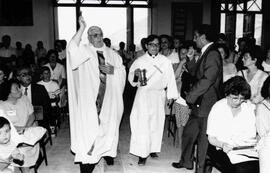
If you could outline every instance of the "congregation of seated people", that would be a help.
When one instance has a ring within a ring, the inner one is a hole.
[[[240,173],[248,171],[254,173],[265,173],[270,170],[266,163],[270,161],[269,155],[265,154],[270,151],[269,142],[270,116],[270,90],[269,86],[270,62],[270,47],[265,52],[255,43],[256,39],[244,37],[238,39],[237,46],[230,45],[225,34],[219,33],[213,43],[222,61],[222,89],[217,91],[222,97],[211,107],[207,124],[205,129],[209,145],[205,162],[204,172],[211,172],[213,166],[223,173]],[[37,41],[35,52],[30,44],[26,44],[24,49],[21,42],[16,42],[16,48],[11,47],[11,36],[5,35],[2,39],[0,51],[0,109],[5,112],[9,120],[19,132],[21,126],[33,126],[33,106],[42,106],[44,110],[44,118],[40,124],[53,134],[59,120],[57,116],[67,110],[67,84],[65,67],[66,61],[65,40],[56,40],[54,49],[45,48],[42,41]],[[158,43],[154,45],[159,47],[159,54],[165,56],[172,64],[179,97],[173,102],[167,100],[164,109],[167,116],[175,116],[177,130],[176,135],[177,146],[182,148],[182,140],[186,125],[193,116],[191,107],[186,101],[187,96],[196,81],[196,63],[200,61],[202,50],[196,45],[195,40],[182,40],[176,36],[162,34],[158,38]],[[148,53],[146,38],[142,38],[139,51],[135,44],[127,45],[123,42],[119,42],[119,50],[115,50],[121,57],[128,73],[135,60]],[[177,169],[193,169],[193,163],[189,167],[184,165],[180,155],[180,161],[171,165]],[[134,99],[136,91],[131,93],[124,92],[124,102],[126,97]],[[111,47],[111,42],[109,38],[104,38],[107,47]],[[197,156],[194,148],[192,155],[196,163]],[[142,163],[139,159],[140,166],[145,165],[147,160]],[[234,129],[227,131],[231,123]],[[221,108],[224,109],[224,114],[219,114]],[[20,117],[20,119],[14,119],[14,114]],[[10,105],[14,106],[14,110],[9,110]],[[240,147],[248,147],[246,150]],[[132,88],[129,84],[126,87]]]
[[[0,55],[0,104],[1,116],[5,117],[8,121],[2,125],[8,124],[9,128],[14,127],[19,135],[23,135],[26,130],[30,128],[39,126],[45,128],[49,137],[56,136],[56,129],[60,127],[60,116],[67,112],[67,93],[65,65],[66,52],[65,54],[66,40],[55,40],[55,48],[47,50],[41,40],[37,41],[37,46],[34,50],[30,44],[25,44],[19,41],[16,42],[16,47],[11,47],[11,37],[8,35],[4,35],[1,40]],[[30,161],[26,158],[22,167],[27,169],[19,169],[24,172],[29,172],[31,167],[34,166],[39,156],[39,145],[34,145],[28,149],[24,155],[30,158]],[[42,107],[42,117],[36,117],[35,112],[35,107]],[[18,168],[18,165],[8,162],[2,167],[0,172],[12,165]],[[1,140],[0,145],[4,145]],[[2,158],[2,153],[0,153],[0,158]]]

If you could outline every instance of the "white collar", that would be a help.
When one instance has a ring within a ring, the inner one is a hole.
[[[155,54],[157,55],[152,55],[147,51],[148,56],[154,59],[154,58],[158,56],[159,53]]]
[[[105,51],[106,45],[104,43],[103,46],[100,48],[98,48],[94,47],[91,43],[90,45],[94,51],[100,51],[104,52]]]
[[[26,87],[25,87],[22,85],[21,84],[21,88],[25,90],[25,88],[29,88],[28,89],[28,91],[31,87],[31,84],[29,85]]]
[[[201,57],[203,54],[209,46],[213,44],[213,42],[211,42],[207,44],[201,49]]]

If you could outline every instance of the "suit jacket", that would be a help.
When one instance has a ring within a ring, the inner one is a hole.
[[[181,87],[181,91],[180,93],[182,98],[186,99],[186,96],[188,92],[190,92],[192,87],[197,80],[195,76],[195,72],[197,64],[195,58],[191,59],[193,60],[187,62],[186,65],[187,71],[184,71],[181,76],[182,83]]]
[[[51,105],[49,96],[47,92],[47,91],[43,85],[39,85],[39,84],[32,83],[31,86],[31,92],[32,98],[31,96],[32,101],[32,105],[35,106],[42,106],[43,108],[43,120],[40,125],[46,128],[49,127],[49,119],[51,112]]]
[[[223,81],[223,76],[222,59],[215,45],[216,44],[211,44],[205,51],[197,62],[196,65],[195,76],[197,80],[192,87],[190,92],[186,95],[186,102],[192,105],[197,105],[192,109],[197,109],[195,116],[202,117],[207,117],[212,107],[223,95],[222,83]]]

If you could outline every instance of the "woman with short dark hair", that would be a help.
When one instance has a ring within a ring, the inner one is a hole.
[[[259,173],[259,165],[257,155],[257,153],[253,147],[256,143],[256,128],[255,124],[256,120],[254,111],[256,106],[248,100],[251,95],[251,90],[249,85],[243,77],[235,76],[225,82],[225,98],[215,103],[210,112],[207,124],[207,132],[209,143],[208,154],[212,163],[215,165],[219,165],[218,168],[222,173]],[[240,150],[241,148],[247,146],[251,148]]]
[[[264,82],[268,75],[268,74],[264,72],[258,68],[258,59],[260,59],[259,55],[257,51],[253,49],[248,49],[243,52],[243,65],[248,68],[247,69],[239,71],[238,74],[240,76],[244,77],[246,81],[247,81],[251,88],[251,97],[250,99],[255,105],[263,100],[263,97],[261,95],[261,88]]]
[[[5,111],[6,114],[10,121],[11,121],[18,131],[22,131],[24,128],[28,127],[33,126],[35,118],[33,114],[33,107],[27,96],[22,93],[19,82],[16,80],[10,80],[7,84],[7,85],[4,91],[7,94],[0,103],[0,108]]]
[[[225,44],[217,44],[218,51],[219,51],[223,61],[223,82],[227,81],[230,78],[236,75],[237,74],[237,70],[235,65],[234,64],[230,62],[229,57],[230,54],[229,49]]]
[[[173,40],[171,36],[163,34],[159,36],[160,44],[160,53],[166,57],[170,60],[172,64],[179,63],[179,57],[178,53],[174,51],[173,46]]]

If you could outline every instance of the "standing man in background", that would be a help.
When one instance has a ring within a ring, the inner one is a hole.
[[[119,133],[119,127],[123,111],[123,99],[122,95],[124,90],[126,76],[125,69],[122,63],[122,58],[114,51],[110,48],[106,47],[103,41],[103,33],[100,27],[92,26],[87,31],[89,44],[83,45],[80,44],[81,38],[86,27],[86,23],[81,15],[79,18],[79,29],[69,43],[67,54],[67,66],[68,92],[70,115],[71,145],[71,149],[75,155],[75,162],[80,163],[80,167],[81,173],[87,173],[92,172],[95,166],[101,158],[104,158],[108,165],[113,165],[114,161],[113,158],[116,157]]]
[[[182,152],[180,161],[172,163],[172,167],[179,168],[193,169],[193,153],[193,149],[196,141],[197,143],[197,166],[195,172],[198,173],[203,173],[204,171],[205,160],[208,146],[208,140],[206,134],[207,121],[209,113],[212,107],[222,96],[222,90],[221,85],[223,81],[222,59],[215,45],[212,41],[215,40],[216,35],[213,29],[210,25],[203,24],[195,30],[194,37],[194,42],[196,42],[197,47],[201,49],[201,55],[197,61],[194,76],[196,79],[191,89],[186,96],[186,101],[190,106],[191,110],[191,114],[189,119],[184,129],[182,139]]]

